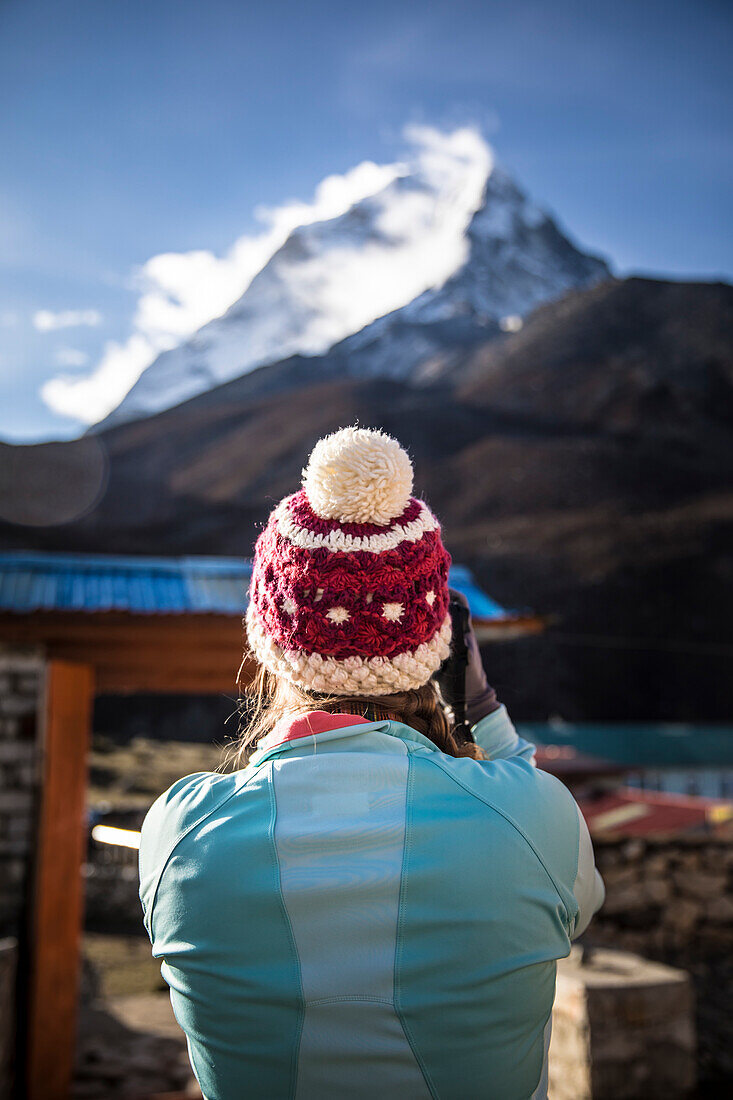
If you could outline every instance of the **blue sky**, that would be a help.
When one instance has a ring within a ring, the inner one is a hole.
[[[733,144],[730,131],[733,7],[725,0],[499,2],[464,0],[342,2],[270,0],[264,4],[218,0],[107,0],[5,0],[0,9],[0,438],[22,440],[76,435],[81,423],[53,413],[38,394],[42,383],[62,370],[83,372],[95,366],[108,342],[127,340],[138,296],[133,274],[155,254],[200,249],[220,254],[255,226],[255,207],[311,199],[320,180],[370,159],[381,164],[400,159],[404,124],[421,123],[448,129],[464,124],[480,125],[501,160],[539,203],[551,207],[579,242],[610,257],[617,271],[728,279],[733,272],[730,200],[733,182]],[[32,319],[41,310],[55,316],[39,329]]]

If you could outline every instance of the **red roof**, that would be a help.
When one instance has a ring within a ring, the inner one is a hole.
[[[628,787],[620,787],[614,790],[602,793],[596,797],[580,798],[579,803],[592,834],[607,836],[623,835],[640,837],[652,834],[672,834],[690,830],[714,829],[733,819],[733,802],[658,792],[643,791]]]

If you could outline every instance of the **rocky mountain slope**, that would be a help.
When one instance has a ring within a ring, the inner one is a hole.
[[[262,368],[158,414],[67,443],[0,449],[0,515],[15,518],[0,524],[2,546],[139,553],[216,553],[249,555],[256,533],[276,500],[296,488],[304,458],[319,435],[351,422],[383,427],[406,444],[415,461],[416,488],[439,513],[453,557],[472,565],[488,590],[508,606],[534,608],[553,620],[544,636],[490,649],[491,675],[518,716],[615,719],[729,720],[733,701],[730,623],[733,616],[733,287],[632,279],[607,281],[536,309],[521,330],[462,347],[446,344],[451,369],[430,373],[430,347],[408,379],[342,375],[343,348],[304,361],[300,356]]]

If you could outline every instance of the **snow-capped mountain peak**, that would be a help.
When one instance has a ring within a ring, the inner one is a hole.
[[[575,249],[549,216],[530,203],[508,174],[494,165],[491,150],[478,132],[466,128],[447,135],[424,127],[410,131],[414,152],[405,170],[394,172],[385,187],[360,199],[337,217],[296,227],[257,273],[241,297],[223,314],[176,347],[163,352],[147,368],[104,425],[149,415],[265,364],[297,354],[317,357],[338,343],[348,356],[349,371],[409,375],[432,350],[429,326],[460,318],[460,339],[464,340],[507,317],[523,317],[535,304],[608,273],[604,263]],[[357,351],[369,348],[368,363]]]

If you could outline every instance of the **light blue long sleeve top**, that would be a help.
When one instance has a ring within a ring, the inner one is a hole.
[[[565,956],[604,898],[587,829],[572,796],[559,781],[533,766],[533,746],[519,738],[503,706],[472,729],[488,759],[451,758],[407,724],[317,713],[278,725],[242,770],[231,774],[199,773],[180,780],[154,803],[143,824],[140,851],[140,894],[147,928],[205,1100],[426,1100],[538,1100],[546,1095],[547,1052],[557,959]]]

